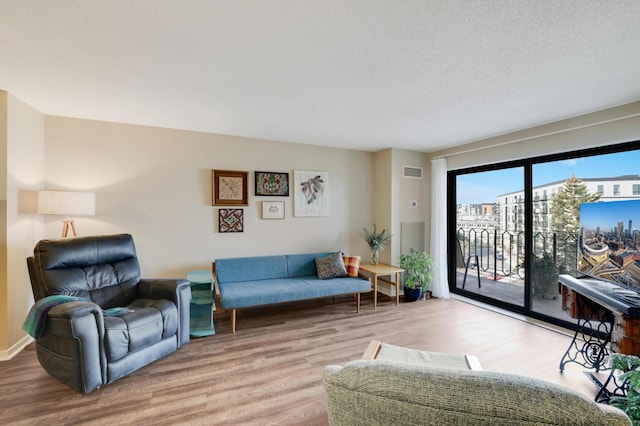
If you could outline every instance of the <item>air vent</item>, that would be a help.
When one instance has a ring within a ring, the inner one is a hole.
[[[413,178],[422,179],[423,177],[423,168],[419,167],[403,166],[403,177],[409,178]]]

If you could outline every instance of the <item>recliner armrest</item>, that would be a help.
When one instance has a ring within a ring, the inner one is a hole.
[[[190,282],[185,279],[157,278],[142,278],[139,283],[139,297],[151,299],[166,299],[178,304],[180,295],[185,288],[190,289]]]
[[[178,337],[178,346],[181,346],[189,342],[190,330],[190,313],[191,291],[190,281],[186,279],[151,278],[149,279],[141,279],[139,283],[139,291],[138,295],[140,298],[155,299],[164,299],[172,301],[177,306],[179,318]]]
[[[51,308],[48,313],[49,318],[58,318],[71,319],[82,316],[96,313],[97,312],[101,312],[101,307],[92,302],[84,301],[74,301],[60,304]]]
[[[44,336],[38,339],[37,351],[39,360],[43,368],[50,374],[80,393],[88,393],[100,386],[108,381],[106,356],[103,348],[104,332],[104,316],[101,308],[96,303],[81,301],[62,303],[50,309],[47,314],[47,330]]]
[[[89,323],[95,324],[97,328],[97,332],[101,337],[104,333],[104,325],[102,308],[93,302],[75,301],[61,304],[50,309],[47,314],[47,332],[63,337],[78,337],[82,334],[82,330],[78,329],[76,320],[89,316],[95,319]]]

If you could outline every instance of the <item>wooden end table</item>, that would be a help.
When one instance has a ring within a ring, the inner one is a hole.
[[[371,275],[373,279],[374,305],[375,310],[377,307],[377,282],[379,276],[391,276],[395,273],[395,282],[388,280],[390,284],[395,286],[396,294],[396,305],[399,305],[399,274],[404,271],[404,269],[396,266],[381,263],[375,264],[365,263],[367,264],[361,264],[359,269]]]

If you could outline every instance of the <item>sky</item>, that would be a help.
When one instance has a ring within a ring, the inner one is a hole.
[[[614,177],[624,175],[640,175],[640,150],[609,154],[536,164],[533,168],[533,187],[547,184],[552,182],[563,181],[573,175],[579,178],[593,178]],[[457,204],[475,204],[496,202],[498,195],[522,190],[524,186],[523,167],[462,175],[457,176]]]

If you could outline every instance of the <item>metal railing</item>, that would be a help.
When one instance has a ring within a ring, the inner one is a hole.
[[[466,259],[478,254],[478,264],[473,266],[492,276],[495,281],[499,275],[517,280],[524,280],[525,268],[525,242],[526,234],[522,231],[503,231],[499,229],[473,228],[457,228],[457,239],[464,258]],[[566,235],[562,236],[557,233],[548,233],[538,232],[533,235],[533,249],[535,258],[541,258],[546,255],[551,257],[558,273],[573,273],[577,265],[578,239],[577,235]]]

